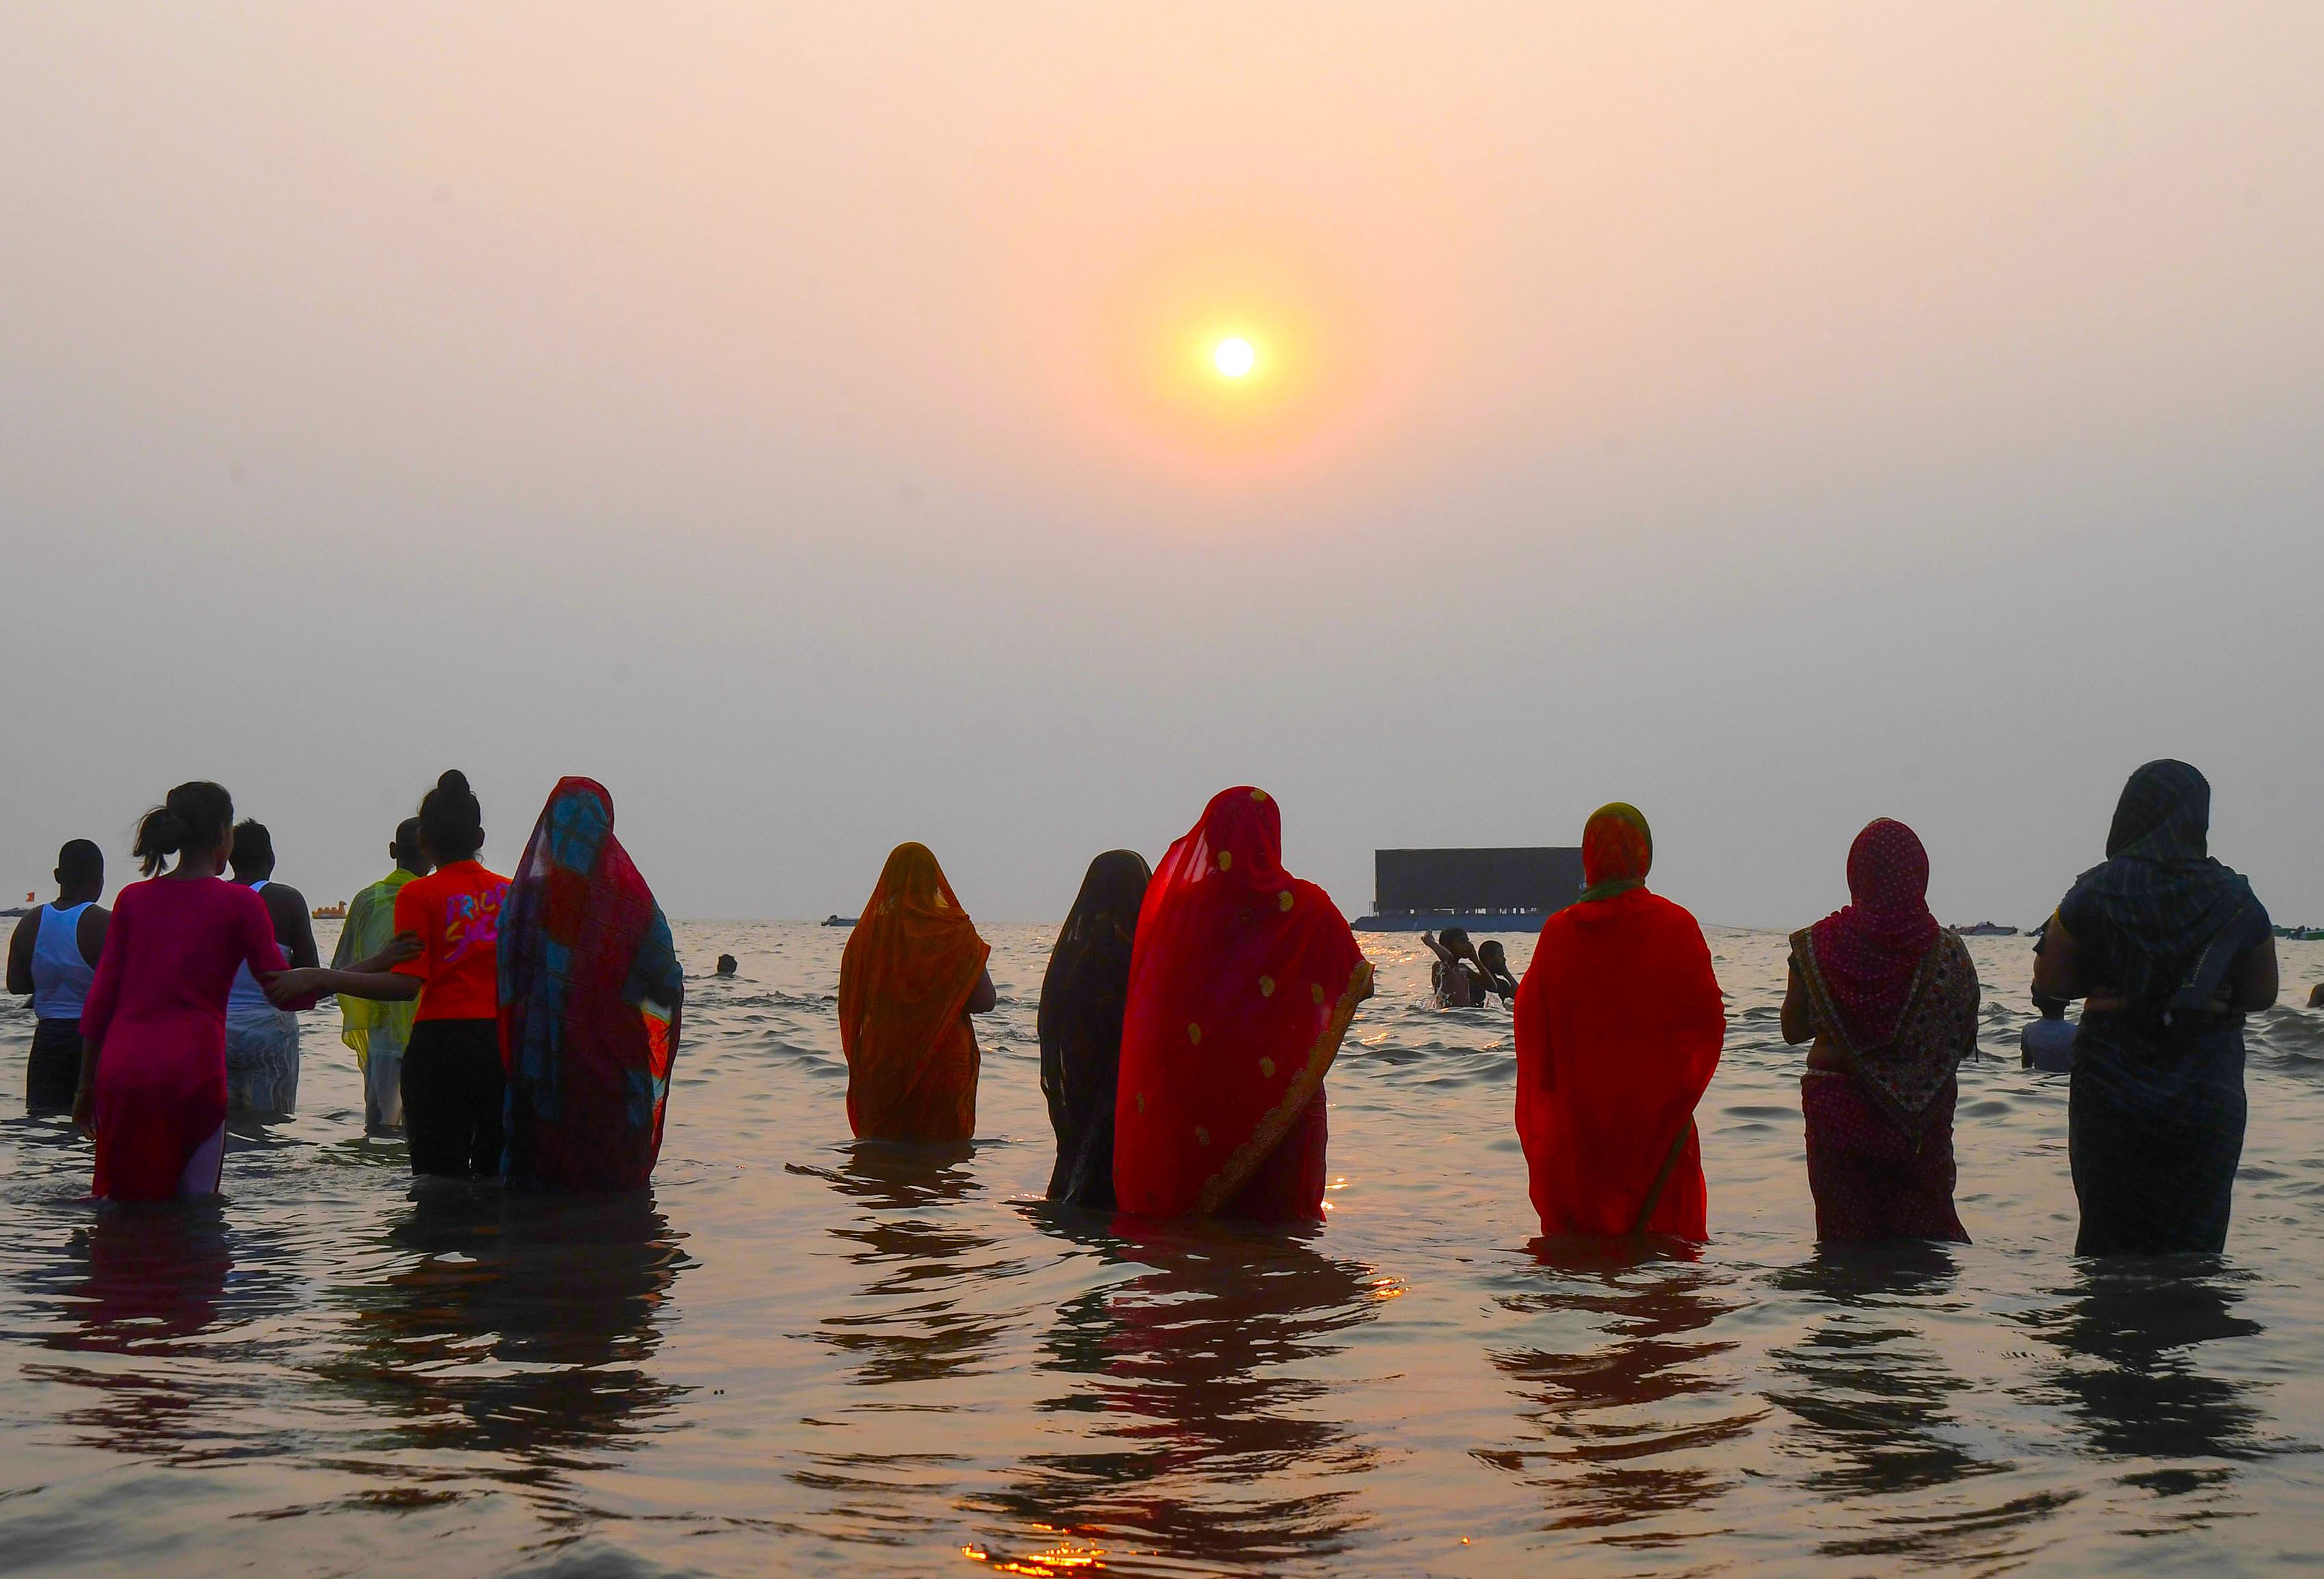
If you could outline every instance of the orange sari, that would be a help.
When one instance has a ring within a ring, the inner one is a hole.
[[[1651,835],[1636,809],[1617,804],[1592,816],[1583,844],[1586,888],[1582,900],[1548,918],[1516,1000],[1516,1124],[1528,1165],[1531,1196],[1545,1235],[1659,1233],[1699,1241],[1708,1236],[1706,1191],[1692,1113],[1720,1057],[1725,1025],[1723,1002],[1702,930],[1689,912],[1643,888],[1651,858]]]
[[[1120,1210],[1151,1216],[1228,1216],[1270,1220],[1320,1219],[1325,1131],[1323,1081],[1358,1003],[1371,993],[1371,974],[1344,919],[1323,891],[1281,870],[1279,808],[1262,790],[1240,786],[1215,796],[1194,829],[1172,845],[1148,884],[1134,936],[1116,1098],[1114,1189]]]
[[[952,891],[931,851],[909,842],[893,850],[843,955],[838,1006],[842,1043],[849,1071],[847,1112],[857,1137],[924,1142],[965,1140],[973,1136],[980,1056],[967,1017],[967,1004],[983,973],[990,951]]]

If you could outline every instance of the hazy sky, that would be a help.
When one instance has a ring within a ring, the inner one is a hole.
[[[378,875],[393,822],[447,765],[477,783],[495,859],[512,860],[557,774],[601,778],[626,843],[676,916],[852,913],[897,840],[931,844],[973,914],[998,921],[1060,916],[1091,854],[1120,844],[1157,855],[1219,787],[1256,781],[1283,801],[1289,864],[1362,911],[1375,845],[1571,843],[1596,803],[1633,799],[1656,827],[1656,886],[1712,921],[1798,926],[1842,900],[1845,847],[1868,817],[1904,817],[1931,845],[1944,919],[2033,922],[2100,849],[2120,780],[2147,757],[2184,755],[2215,783],[2215,844],[2284,921],[2324,921],[2324,6],[1067,4],[610,5],[605,5],[0,7],[0,651],[6,663],[0,893],[41,889],[62,838],[97,837],[122,881],[134,817],[182,778],[217,777],[274,831],[283,875],[320,902]],[[1204,348],[1230,331],[1260,350],[1241,384],[1205,372]]]

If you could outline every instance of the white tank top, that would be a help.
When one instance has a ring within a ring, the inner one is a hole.
[[[236,975],[229,993],[227,1006],[228,1012],[254,1010],[272,1010],[273,1006],[262,987],[258,984],[246,962],[237,966]],[[267,879],[248,885],[254,894],[270,885]],[[272,924],[270,919],[270,932]]]
[[[76,1020],[80,1017],[95,972],[81,956],[78,942],[78,925],[88,903],[61,909],[53,903],[42,907],[32,952],[32,973],[35,987],[32,1001],[37,1019]]]

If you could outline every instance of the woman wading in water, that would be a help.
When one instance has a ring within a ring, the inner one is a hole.
[[[1516,998],[1515,1024],[1517,1059],[1516,1125],[1528,1166],[1531,1196],[1545,1235],[1665,1234],[1699,1241],[1707,1237],[1707,1196],[1692,1113],[1720,1060],[1725,1026],[1723,1002],[1700,926],[1687,910],[1644,888],[1652,860],[1651,831],[1636,808],[1615,802],[1592,814],[1582,835],[1586,887],[1579,900],[1548,918]]]
[[[847,1111],[853,1132],[859,1138],[918,1142],[960,1142],[973,1138],[981,1058],[969,1016],[991,1011],[998,999],[985,964],[991,952],[952,891],[932,852],[918,843],[906,843],[893,850],[843,955],[838,1000],[842,1048],[848,1067]]]
[[[1114,850],[1094,858],[1053,949],[1045,975],[1038,1015],[1041,1085],[1057,1141],[1057,1154],[1046,1195],[1049,1200],[1105,1211],[1115,1207],[1112,1169],[1118,1076],[1135,930],[1150,873],[1144,859],[1133,851]]]
[[[1968,1242],[1952,1201],[1956,1177],[1952,1135],[1958,1065],[1975,1048],[1980,986],[1964,943],[1941,927],[1924,901],[1930,865],[1922,842],[1906,825],[1885,817],[1868,826],[1855,839],[1846,864],[1850,905],[1792,935],[1789,980],[1780,1020],[1786,1043],[1813,1040],[1802,1085],[1808,1169],[1820,1240],[1927,1239]]]
[[[102,1199],[144,1200],[214,1194],[219,1187],[226,1106],[226,1005],[237,969],[247,965],[263,982],[285,968],[272,918],[258,893],[221,878],[234,835],[232,799],[219,784],[196,780],[180,785],[140,825],[134,850],[147,878],[120,893],[80,1020],[84,1048],[73,1119],[97,1142],[93,1193]],[[310,997],[286,1002],[284,1007],[307,1008]]]
[[[596,781],[578,777],[560,780],[543,810],[511,885],[502,913],[498,947],[501,1011],[508,1082],[506,1177],[511,1185],[565,1191],[631,1189],[648,1184],[661,1145],[670,1075],[680,1036],[684,984],[669,924],[642,877],[615,835],[611,795]]]
[[[1171,846],[1147,887],[1132,947],[1114,1122],[1113,1187],[1120,1210],[1145,1215],[1283,1223],[1320,1221],[1326,1177],[1327,1107],[1323,1082],[1358,1004],[1372,992],[1372,974],[1346,921],[1323,890],[1282,869],[1279,808],[1266,792],[1245,785],[1216,795],[1195,826]]]
[[[2274,1004],[2279,978],[2270,920],[2246,880],[2207,854],[2209,785],[2194,767],[2163,759],[2141,766],[2125,787],[2107,836],[2106,862],[2082,874],[2055,911],[2035,960],[2034,990],[2060,999],[2087,998],[2075,1043],[2069,1109],[2070,1159],[2081,1213],[2077,1255],[2221,1251],[2226,1240],[2246,1114],[2243,1077],[2245,1015]]]

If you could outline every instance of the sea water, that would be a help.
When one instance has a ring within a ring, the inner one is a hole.
[[[2078,1263],[2065,1143],[2066,1078],[2021,1069],[2026,941],[1971,940],[1986,988],[1982,1054],[1961,1072],[1959,1203],[1974,1244],[1820,1255],[1803,1171],[1798,1054],[1777,1033],[1785,946],[1778,933],[1711,931],[1731,1021],[1724,1060],[1700,1112],[1713,1241],[1696,1256],[1611,1247],[1538,1254],[1510,1113],[1513,1057],[1507,1010],[1435,1011],[1416,939],[1367,937],[1380,981],[1331,1075],[1330,1222],[1305,1233],[1131,1225],[1041,1204],[1053,1149],[1038,1086],[1035,1013],[1050,928],[988,927],[1001,1008],[977,1023],[985,1056],[974,1145],[928,1153],[850,1143],[833,1001],[844,931],[802,925],[693,923],[678,928],[692,974],[662,1160],[650,1197],[549,1202],[410,1180],[401,1144],[362,1138],[359,1085],[328,1007],[306,1014],[300,1113],[236,1135],[218,1204],[101,1213],[86,1199],[90,1151],[60,1118],[0,1120],[0,1571],[64,1574],[1152,1574],[2224,1573],[2314,1565],[2324,1536],[2324,1015],[2282,1007],[2251,1022],[2249,1130],[2225,1258]],[[2324,944],[2282,943],[2288,1003],[2324,972]],[[29,1015],[0,1019],[0,1076],[20,1090]],[[734,980],[704,974],[722,950],[742,961]]]

